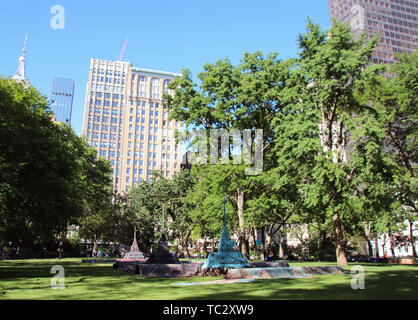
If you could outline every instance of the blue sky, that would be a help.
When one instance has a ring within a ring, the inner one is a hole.
[[[297,56],[297,36],[305,31],[307,16],[324,29],[330,28],[330,20],[327,0],[259,0],[255,1],[241,0],[156,0],[152,1],[134,0],[120,0],[116,1],[102,0],[16,0],[12,1],[2,0],[0,4],[0,76],[10,76],[15,73],[26,33],[28,37],[26,74],[32,85],[50,98],[53,77],[57,75],[75,79],[75,95],[72,118],[72,124],[77,134],[81,134],[83,123],[84,105],[90,58],[118,60],[126,38],[129,38],[123,59],[138,67],[181,73],[182,69],[189,68],[196,77],[206,62],[215,62],[219,59],[227,57],[234,63],[238,63],[244,52],[260,51],[266,54],[277,51],[282,59]],[[64,29],[52,29],[50,23],[54,15],[50,9],[55,5],[61,5],[65,11],[65,22]]]

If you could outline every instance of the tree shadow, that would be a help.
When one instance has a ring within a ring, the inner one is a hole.
[[[0,281],[2,290],[21,290],[40,289],[40,299],[65,299],[88,300],[104,299],[125,300],[129,299],[140,300],[250,300],[391,300],[401,299],[405,300],[418,299],[418,266],[371,265],[367,264],[362,265],[365,271],[365,289],[352,290],[351,285],[352,276],[350,272],[350,267],[344,269],[346,274],[323,275],[305,279],[265,279],[244,283],[208,284],[185,286],[174,285],[179,282],[204,282],[221,279],[221,277],[171,278],[147,278],[120,270],[113,269],[112,265],[96,264],[84,264],[78,261],[52,260],[46,261],[26,261],[0,262]],[[50,280],[54,275],[50,273],[50,268],[57,263],[63,266],[66,274],[65,287],[71,290],[56,290],[49,292]]]

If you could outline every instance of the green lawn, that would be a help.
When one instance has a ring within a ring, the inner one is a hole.
[[[362,264],[365,269],[365,290],[352,290],[350,284],[351,278],[350,267],[345,269],[346,275],[328,275],[305,279],[287,279],[259,280],[247,283],[224,284],[212,285],[178,286],[172,284],[179,282],[192,282],[217,280],[222,277],[159,279],[150,279],[113,269],[111,264],[83,264],[80,259],[66,259],[60,260],[47,259],[43,260],[30,260],[0,261],[0,300],[7,299],[63,299],[67,300],[74,299],[104,299],[121,300],[134,299],[158,300],[197,299],[214,300],[293,299],[397,299],[418,299],[418,266],[386,265],[372,265]],[[51,289],[51,267],[55,265],[63,265],[65,272],[65,289]],[[335,263],[296,263],[290,263],[291,267],[300,266],[335,265]]]

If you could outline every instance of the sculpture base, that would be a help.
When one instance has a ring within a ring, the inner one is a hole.
[[[163,278],[186,277],[198,277],[202,275],[201,269],[202,263],[196,262],[186,262],[174,264],[147,264],[143,261],[135,261],[117,260],[113,267],[115,269],[121,270],[129,272],[133,274],[137,274],[149,278]]]
[[[158,248],[156,252],[151,254],[148,259],[146,263],[149,264],[176,264],[180,263],[178,258],[172,253],[170,252],[168,247],[168,243],[164,234],[160,237]]]
[[[202,267],[202,269],[208,269],[212,268],[215,269],[220,268],[233,269],[249,267],[250,265],[240,252],[217,252],[215,253],[210,253],[208,257]]]
[[[323,266],[319,267],[275,267],[257,268],[253,268],[239,269],[229,270],[224,279],[263,279],[286,278],[294,279],[299,278],[311,278],[318,275],[337,274],[344,274],[344,270],[340,267],[336,266]]]
[[[161,254],[155,253],[156,254],[151,254],[146,263],[149,264],[178,264],[180,263],[177,257],[174,256],[174,254],[168,252],[168,253]]]

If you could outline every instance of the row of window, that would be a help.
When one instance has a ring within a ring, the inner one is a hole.
[[[133,171],[135,175],[137,168],[135,168],[139,165],[141,168],[144,164],[144,160],[139,160],[137,159],[132,161],[129,159],[128,158],[127,163],[128,166],[132,164],[133,166]],[[164,166],[164,163],[168,168],[170,163],[168,162],[161,162],[161,165]],[[126,170],[126,173],[129,174],[131,169],[129,166]],[[148,166],[151,166],[151,162],[154,162],[151,160],[148,161]],[[111,163],[112,166],[114,166],[115,160],[112,160]],[[119,165],[119,162],[118,163]]]
[[[102,141],[103,140],[107,140],[109,136],[109,139],[114,141],[117,140],[117,136],[119,141],[120,139],[121,141],[121,136],[119,136],[115,134],[109,134],[109,135],[106,133],[101,133],[101,135],[97,132],[87,132],[87,138],[98,139],[99,139],[99,135]]]
[[[117,77],[123,76],[124,77],[126,76],[126,72],[124,70],[123,72],[119,70],[105,70],[104,68],[100,68],[94,67],[92,71],[93,71],[94,74],[99,74],[104,75],[104,74]]]
[[[154,168],[152,169],[147,169],[147,174],[148,176],[152,175],[152,171],[156,170],[157,166],[157,162],[148,161],[148,168]],[[142,175],[143,173],[143,169],[134,169],[133,171],[133,175]],[[169,163],[161,163],[161,168],[170,168],[170,167]],[[127,176],[125,180],[127,182],[125,183],[129,183],[131,181],[130,176]],[[177,166],[176,162],[174,165],[175,169]],[[137,177],[131,177],[134,179]]]
[[[136,120],[137,123],[145,123],[146,121],[146,119],[142,117],[141,119],[141,117],[137,117]],[[150,118],[149,120],[149,124],[154,124],[158,125],[158,119],[156,119]],[[133,116],[130,116],[129,118],[129,122],[133,122]]]
[[[105,116],[95,116],[94,114],[93,119],[91,115],[90,117],[89,115],[88,120],[90,124],[92,120],[95,122],[99,122],[101,121],[103,123],[109,122],[109,120],[109,119],[111,120],[110,122],[113,123],[117,123],[122,124],[123,120],[123,118],[122,117],[118,118]]]
[[[143,77],[144,76],[139,77],[137,84],[134,80],[135,76],[134,74],[132,80],[131,96],[146,97],[148,96],[147,94],[148,89],[147,84],[147,78]],[[155,78],[151,78],[151,89],[149,93],[149,96],[152,99],[159,99],[161,98],[160,87],[160,79]],[[172,92],[168,89],[168,85],[170,82],[170,80],[164,80],[163,85],[163,91],[164,93],[168,93]]]
[[[93,97],[100,98],[110,99],[111,98],[114,100],[119,100],[119,97],[123,102],[124,98],[124,94],[118,94],[112,93],[114,94],[104,92],[96,91],[91,91],[90,93],[90,97],[93,98]]]
[[[118,115],[122,116],[123,114],[123,110],[120,110],[120,113],[118,110],[112,109],[110,112],[110,109],[108,109],[94,108],[94,109],[90,107],[89,110],[89,114],[90,116],[93,112],[94,110],[94,114],[105,114]]]
[[[90,99],[90,107],[95,106],[99,106],[100,108],[103,104],[103,107],[109,107],[111,106],[113,108],[123,108],[124,104],[123,101],[119,103],[116,101],[112,101],[112,103],[111,104],[109,100],[104,100],[102,104],[102,100],[95,99],[93,102],[93,99]]]
[[[91,90],[100,90],[111,91],[119,93],[125,92],[125,87],[123,86],[121,87],[117,85],[115,86],[110,85],[96,84],[92,82],[91,85]]]
[[[125,85],[125,79],[116,78],[112,78],[100,76],[92,76],[92,81],[95,82],[103,82],[111,84],[120,84]]]
[[[102,123],[101,130],[104,131],[108,131],[110,127],[110,131],[113,132],[117,132],[121,133],[122,131],[122,127],[120,126],[111,126],[103,124]],[[100,131],[100,124],[94,124],[88,123],[87,128],[88,131],[94,130],[95,131]]]

